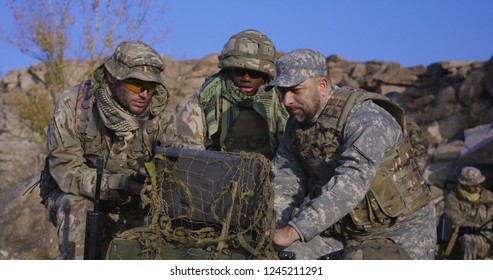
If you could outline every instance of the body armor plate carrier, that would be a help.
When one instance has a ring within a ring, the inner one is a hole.
[[[431,192],[421,176],[415,160],[412,156],[413,149],[406,136],[395,148],[386,152],[372,182],[369,190],[362,201],[345,217],[334,228],[341,228],[343,235],[350,236],[354,234],[362,236],[381,230],[394,224],[399,218],[403,218],[428,204],[431,200]],[[376,104],[382,107],[392,115],[401,126],[405,135],[405,112],[394,103],[382,95],[344,87],[335,91],[331,97],[323,113],[312,127],[304,130],[298,129],[296,135],[296,149],[299,153],[303,164],[311,177],[310,194],[312,198],[320,195],[321,186],[327,183],[334,174],[337,164],[343,137],[343,130],[349,113],[353,106],[366,100],[371,100]]]

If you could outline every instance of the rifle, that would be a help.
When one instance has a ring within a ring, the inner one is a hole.
[[[493,231],[493,229],[491,228],[485,228],[485,227],[491,220],[479,227],[465,226],[457,226],[455,227],[444,254],[443,257],[445,259],[450,256],[455,245],[459,237],[463,236],[465,234],[481,235],[486,239],[488,243],[493,246],[493,241],[491,240],[486,236],[481,233],[489,231]]]
[[[85,244],[84,249],[84,260],[94,260],[101,259],[101,255],[102,235],[104,215],[103,213],[99,212],[99,202],[100,198],[101,182],[103,170],[103,157],[99,156],[96,161],[97,169],[97,175],[95,192],[94,207],[93,211],[89,210],[87,211],[86,218]]]
[[[459,229],[459,236],[461,236],[465,234],[472,234],[479,235],[483,232],[493,231],[493,229],[489,228],[480,227],[466,226],[460,226]]]

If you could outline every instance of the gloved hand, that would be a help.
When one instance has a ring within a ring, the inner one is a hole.
[[[126,177],[122,177],[120,181],[120,189],[122,193],[122,195],[133,195],[137,196],[141,194],[140,193],[144,185],[145,181],[146,175],[141,173],[135,173],[131,175]]]
[[[109,199],[119,204],[124,203],[128,201],[130,196],[139,196],[141,191],[144,186],[145,180],[147,176],[143,173],[138,172],[128,176],[123,176],[116,174],[114,175],[119,177],[115,184],[109,184],[110,189],[109,190]]]

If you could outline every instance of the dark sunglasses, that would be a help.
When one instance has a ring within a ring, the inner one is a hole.
[[[239,76],[243,76],[247,74],[252,78],[256,79],[257,78],[264,78],[265,80],[266,74],[262,73],[263,72],[248,69],[240,68],[233,68],[232,71],[233,75]]]

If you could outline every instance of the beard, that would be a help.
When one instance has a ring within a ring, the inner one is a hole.
[[[312,123],[315,117],[321,109],[321,95],[318,89],[315,89],[310,99],[308,104],[303,104],[296,106],[288,108],[289,113],[295,120],[301,124],[308,124]]]

